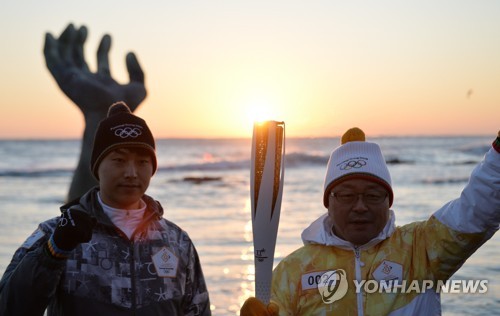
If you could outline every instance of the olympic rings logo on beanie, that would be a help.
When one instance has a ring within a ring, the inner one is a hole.
[[[366,165],[367,163],[367,158],[359,157],[355,158],[352,158],[347,161],[341,163],[339,169],[342,170],[349,170],[353,168],[360,168]]]
[[[140,126],[134,125],[132,126],[120,126],[112,128],[112,131],[114,128],[114,134],[122,138],[126,138],[130,137],[135,138],[141,135],[142,131],[141,132],[142,127]]]
[[[99,180],[97,170],[103,158],[111,151],[123,147],[136,147],[145,149],[149,151],[151,155],[153,166],[153,173],[156,171],[157,163],[154,138],[147,124],[143,119],[132,114],[128,106],[124,102],[120,101],[111,105],[108,111],[107,117],[100,122],[95,134],[91,160],[91,171],[95,178]]]
[[[380,148],[378,144],[365,141],[365,134],[360,128],[351,128],[342,136],[341,145],[335,149],[333,151],[328,162],[324,185],[324,189],[323,202],[325,207],[328,207],[329,201],[328,195],[334,186],[346,180],[354,178],[359,178],[375,182],[381,185],[388,191],[389,197],[389,204],[392,205],[393,199],[392,183],[390,174]]]

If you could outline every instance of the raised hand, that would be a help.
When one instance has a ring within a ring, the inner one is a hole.
[[[134,53],[127,53],[126,62],[130,81],[126,84],[120,84],[111,77],[108,57],[111,45],[111,38],[108,34],[102,37],[97,53],[97,72],[91,72],[84,58],[84,46],[87,36],[87,28],[83,26],[77,29],[70,23],[57,39],[48,32],[45,37],[44,54],[47,67],[61,89],[81,110],[85,119],[85,129],[83,137],[80,160],[74,174],[68,195],[68,201],[80,196],[97,183],[90,172],[90,159],[93,139],[95,131],[100,121],[106,116],[109,106],[113,103],[119,101],[125,101],[133,112],[146,97],[146,91],[143,71]]]
[[[82,211],[68,209],[62,213],[57,226],[54,232],[48,242],[47,245],[49,252],[53,257],[60,258],[66,258],[72,250],[78,246],[78,244],[90,241],[92,236],[93,228],[96,224],[96,220],[86,213]]]

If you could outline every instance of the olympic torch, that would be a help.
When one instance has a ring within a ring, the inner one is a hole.
[[[255,294],[258,299],[265,304],[269,304],[274,256],[278,229],[283,189],[285,146],[285,122],[269,121],[254,123],[252,145],[251,186],[250,190],[251,196],[251,209],[255,271]]]

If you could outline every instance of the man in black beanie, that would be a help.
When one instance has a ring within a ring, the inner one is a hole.
[[[173,223],[163,218],[163,210],[159,202],[145,194],[151,179],[157,168],[154,138],[145,121],[132,114],[125,102],[118,102],[111,106],[105,119],[100,122],[95,135],[91,159],[91,172],[100,183],[80,198],[61,207],[62,215],[41,223],[38,228],[15,253],[0,282],[0,315],[43,315],[46,307],[49,315],[211,315],[209,297],[197,252],[187,233]]]

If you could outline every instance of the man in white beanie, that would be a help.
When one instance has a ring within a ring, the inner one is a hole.
[[[248,298],[241,310],[241,316],[257,315],[440,315],[441,311],[439,290],[470,256],[498,230],[500,222],[500,132],[484,159],[474,170],[460,197],[447,203],[427,220],[408,224],[401,227],[395,227],[395,212],[390,209],[393,201],[393,193],[390,175],[380,148],[377,144],[365,141],[365,135],[359,128],[352,128],[342,136],[342,144],[332,152],[327,168],[324,186],[323,202],[328,212],[313,222],[302,234],[304,245],[281,261],[273,272],[271,302],[267,307],[255,298]]]

